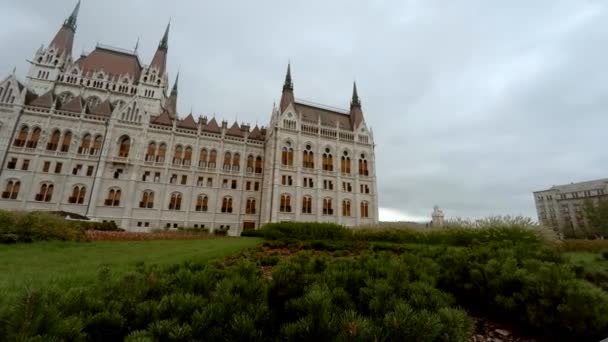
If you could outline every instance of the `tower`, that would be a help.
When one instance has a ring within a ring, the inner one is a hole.
[[[168,43],[170,27],[170,22],[167,26],[152,60],[149,66],[144,67],[139,80],[139,91],[138,93],[141,97],[165,101],[165,107],[170,99],[166,97],[166,92],[168,88],[168,78],[166,72],[166,67],[168,48]],[[175,113],[173,113],[171,117],[175,117]]]
[[[432,213],[432,227],[442,227],[444,224],[444,214],[442,210],[437,206],[434,206],[434,209]]]

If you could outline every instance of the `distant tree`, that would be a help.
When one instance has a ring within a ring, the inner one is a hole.
[[[588,223],[590,231],[602,238],[608,235],[608,200],[601,200],[596,203],[590,200],[585,200],[583,208],[584,208],[584,213]]]

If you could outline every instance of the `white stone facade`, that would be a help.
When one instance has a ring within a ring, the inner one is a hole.
[[[177,81],[169,97],[165,66],[168,28],[150,66],[140,65],[137,53],[101,46],[73,62],[71,51],[78,7],[48,47],[39,49],[34,55],[25,85],[12,74],[0,82],[0,183],[3,188],[0,208],[32,210],[67,211],[106,221],[114,221],[123,228],[142,231],[154,228],[181,227],[229,228],[230,235],[238,235],[244,229],[256,228],[267,222],[294,221],[335,222],[350,226],[378,223],[377,195],[373,136],[363,120],[360,103],[355,89],[350,112],[310,104],[294,99],[290,71],[283,91],[282,108],[273,108],[268,128],[252,128],[247,125],[221,123],[201,117],[195,122],[192,115],[180,120],[175,112],[177,97]]]

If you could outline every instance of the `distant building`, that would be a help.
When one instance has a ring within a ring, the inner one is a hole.
[[[178,78],[170,90],[167,69],[170,30],[167,26],[152,59],[144,65],[136,50],[118,49],[98,44],[92,52],[74,58],[72,53],[80,1],[49,44],[34,53],[26,82],[19,81],[14,73],[0,81],[0,183],[3,189],[0,198],[0,209],[63,211],[111,222],[130,230],[147,230],[167,227],[228,228],[231,235],[238,235],[243,229],[255,229],[267,222],[298,221],[332,222],[348,226],[369,225],[378,223],[377,193],[373,136],[364,118],[361,101],[354,85],[349,109],[338,109],[296,99],[289,66],[286,74],[279,106],[271,110],[268,128],[223,121],[191,114],[180,117],[177,112]]]
[[[445,221],[444,220],[444,214],[442,210],[437,206],[435,206],[433,211],[432,214],[432,221],[431,223],[432,227],[440,227],[444,226]]]
[[[564,235],[569,236],[586,235],[587,223],[584,216],[583,207],[584,201],[588,199],[595,202],[601,199],[608,199],[608,178],[602,179],[554,186],[549,189],[533,192],[539,221],[543,225],[554,228]]]

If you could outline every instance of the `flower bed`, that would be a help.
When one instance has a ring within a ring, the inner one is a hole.
[[[176,231],[147,233],[145,232],[131,232],[103,231],[92,230],[86,231],[87,239],[94,241],[131,241],[154,240],[191,240],[215,238],[215,236],[202,232],[178,232]]]

